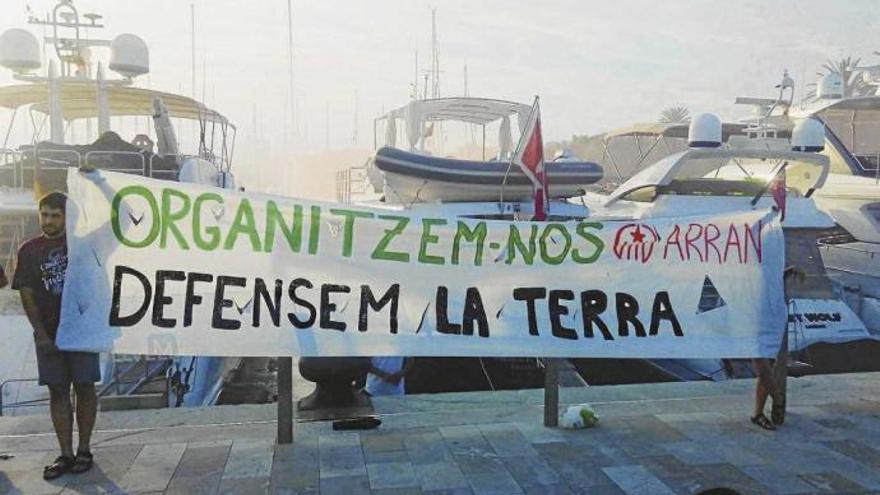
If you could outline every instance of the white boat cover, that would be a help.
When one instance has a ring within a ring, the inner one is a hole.
[[[458,121],[480,125],[484,125],[505,118],[509,119],[511,115],[517,115],[521,133],[531,110],[531,106],[515,102],[493,99],[466,97],[451,97],[423,100],[415,100],[402,107],[392,110],[382,117],[388,124],[397,119],[404,119],[410,148],[414,150],[419,140],[424,134],[423,130],[426,123],[441,121]],[[396,144],[387,139],[389,134],[386,130],[386,145],[391,146]],[[499,134],[499,143],[503,142],[505,136]],[[508,121],[507,132],[509,138],[510,130]]]
[[[153,115],[153,98],[161,98],[167,109],[170,117],[229,124],[226,118],[218,112],[191,98],[175,94],[127,86],[107,85],[106,90],[110,116]],[[59,82],[61,110],[66,121],[84,118],[93,118],[98,115],[96,87],[94,81],[78,81],[64,80]],[[47,82],[32,83],[0,87],[0,106],[11,110],[26,105],[32,105],[32,110],[46,114],[50,113]]]

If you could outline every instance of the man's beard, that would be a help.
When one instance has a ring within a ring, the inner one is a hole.
[[[59,228],[47,226],[42,227],[43,234],[49,237],[55,237],[59,236],[64,233],[64,228]]]

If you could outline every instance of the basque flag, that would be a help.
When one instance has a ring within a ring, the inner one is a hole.
[[[533,220],[540,221],[546,220],[548,196],[548,182],[545,172],[543,153],[543,144],[540,118],[539,99],[536,95],[532,109],[513,158],[513,162],[517,164],[526,176],[532,181],[534,188],[534,216]]]

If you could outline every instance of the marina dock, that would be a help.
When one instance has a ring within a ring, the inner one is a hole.
[[[298,423],[293,445],[275,445],[275,405],[249,405],[100,413],[93,442],[97,466],[91,472],[47,482],[41,479],[42,466],[56,457],[56,442],[47,416],[0,417],[0,453],[13,456],[0,462],[0,493],[172,493],[473,494],[689,494],[723,486],[745,494],[790,493],[880,493],[880,373],[807,376],[789,382],[789,412],[784,426],[770,433],[749,423],[754,383],[750,380],[563,388],[560,395],[561,406],[589,402],[601,417],[599,427],[577,431],[542,427],[542,390],[457,393],[372,399],[382,424],[378,429],[358,432],[332,430],[330,422]]]

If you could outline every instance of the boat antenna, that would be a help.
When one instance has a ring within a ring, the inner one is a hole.
[[[794,80],[790,77],[787,69],[784,69],[782,80],[775,87],[779,89],[779,94],[775,102],[771,105],[769,107],[765,114],[764,119],[768,119],[777,106],[784,105],[786,106],[785,111],[787,113],[793,101],[795,86]],[[784,93],[786,89],[790,89],[788,102],[784,102]]]

